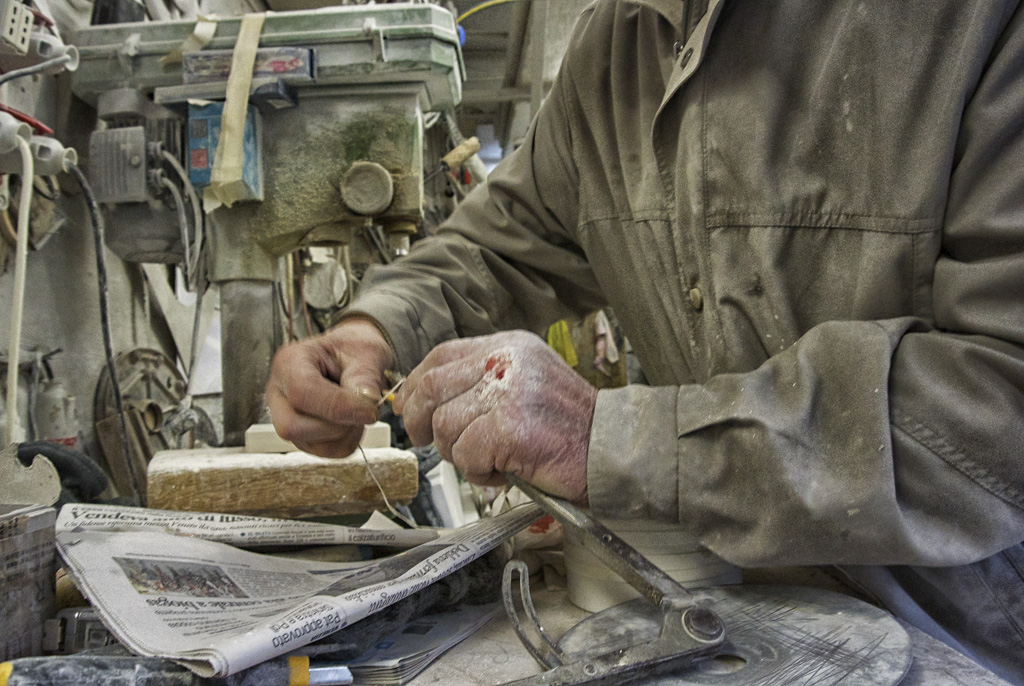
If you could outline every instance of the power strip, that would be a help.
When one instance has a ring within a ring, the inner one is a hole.
[[[0,34],[0,52],[11,53],[22,55],[27,54],[30,44],[30,37],[34,22],[34,16],[27,6],[18,0],[0,0],[2,23],[2,34]]]

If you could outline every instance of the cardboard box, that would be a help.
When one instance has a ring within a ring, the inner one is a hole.
[[[284,47],[271,47],[257,49],[252,75],[254,79],[266,77],[282,79],[290,83],[309,81],[313,80],[313,54],[310,48]],[[184,53],[182,59],[182,76],[184,84],[194,84],[227,81],[230,74],[234,50],[206,50]]]
[[[223,102],[210,102],[205,104],[189,103],[188,135],[189,145],[189,177],[194,187],[198,190],[209,186],[220,133]],[[247,193],[243,200],[263,200],[263,176],[261,152],[261,135],[262,131],[260,115],[255,106],[248,105],[243,141],[244,159],[242,180]]]

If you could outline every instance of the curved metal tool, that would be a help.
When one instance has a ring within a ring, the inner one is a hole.
[[[657,639],[574,662],[551,642],[536,616],[529,593],[528,574],[521,562],[512,561],[506,568],[503,580],[503,597],[507,611],[518,635],[532,655],[548,671],[541,675],[511,682],[505,686],[567,686],[579,684],[624,684],[677,670],[691,664],[695,659],[715,655],[725,642],[725,626],[717,614],[705,606],[705,599],[693,594],[654,565],[616,535],[586,513],[567,502],[544,493],[511,474],[508,480],[525,492],[545,511],[562,524],[565,534],[594,554],[661,610],[661,627]],[[519,571],[522,605],[541,641],[535,642],[530,639],[515,609],[512,582],[512,571]]]

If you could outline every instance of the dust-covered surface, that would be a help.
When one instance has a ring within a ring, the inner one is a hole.
[[[264,153],[265,197],[264,202],[235,206],[234,222],[245,227],[255,240],[272,253],[283,254],[302,244],[308,244],[315,230],[318,242],[347,239],[348,227],[361,225],[365,219],[348,210],[341,201],[340,182],[353,163],[362,160],[378,163],[392,174],[395,185],[395,201],[377,219],[418,221],[420,214],[422,160],[420,127],[414,99],[377,104],[368,100],[346,101],[310,101],[293,110],[271,114],[266,117],[263,138]],[[410,105],[402,108],[396,102]]]

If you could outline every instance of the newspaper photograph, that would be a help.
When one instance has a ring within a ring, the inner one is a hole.
[[[451,532],[390,557],[361,562],[337,563],[280,558],[239,549],[220,541],[199,536],[242,535],[234,520],[247,519],[263,522],[274,520],[193,513],[162,513],[148,520],[138,508],[66,505],[58,518],[57,548],[78,585],[119,640],[137,653],[175,659],[202,676],[227,676],[320,639],[402,599],[466,565],[539,519],[542,511],[531,503]],[[125,515],[123,529],[114,526],[119,510]],[[182,523],[195,523],[178,535]]]

